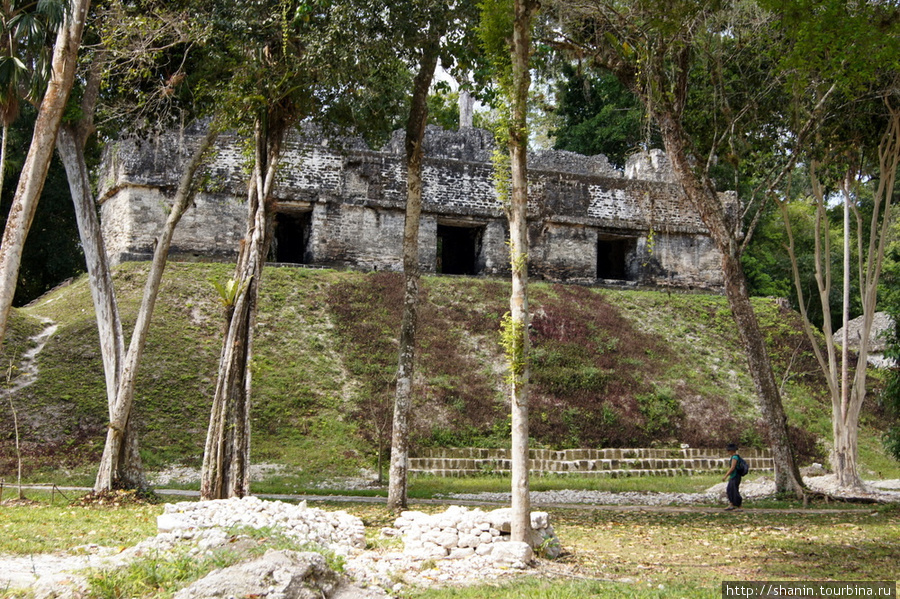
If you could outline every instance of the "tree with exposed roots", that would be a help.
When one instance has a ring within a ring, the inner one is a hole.
[[[250,488],[250,415],[252,392],[251,365],[259,288],[272,239],[278,203],[276,195],[277,173],[285,137],[300,121],[365,123],[372,115],[396,108],[395,89],[376,94],[364,84],[372,75],[371,71],[394,66],[392,62],[362,64],[359,59],[363,47],[373,39],[358,18],[371,8],[364,3],[326,3],[304,0],[273,2],[237,2],[219,7],[215,22],[226,28],[211,41],[210,68],[219,70],[224,89],[214,84],[208,92],[219,101],[227,123],[242,132],[252,131],[252,170],[248,185],[246,234],[241,244],[233,280],[221,287],[233,290],[227,301],[227,319],[205,447],[201,477],[201,495],[205,500],[248,495]]]

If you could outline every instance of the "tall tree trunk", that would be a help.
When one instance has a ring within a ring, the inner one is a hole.
[[[515,349],[511,363],[511,506],[512,510],[511,537],[512,541],[531,542],[529,479],[530,465],[528,439],[529,366],[528,301],[528,249],[527,216],[528,187],[527,172],[527,99],[530,86],[530,65],[532,16],[538,5],[532,0],[514,0],[514,15],[511,53],[513,86],[511,99],[512,119],[509,134],[511,193],[509,210],[511,268],[512,272],[510,303],[511,326],[506,332]]]
[[[436,67],[439,49],[439,40],[436,36],[425,44],[415,80],[409,116],[406,129],[405,144],[407,167],[407,200],[403,244],[404,278],[405,286],[403,312],[400,335],[398,365],[393,418],[389,484],[387,505],[390,510],[406,509],[407,504],[408,459],[409,449],[409,418],[412,402],[420,272],[419,261],[419,234],[423,189],[422,171],[423,143],[428,114],[427,101],[428,93]]]
[[[137,436],[130,433],[129,423],[133,401],[137,374],[173,236],[178,223],[190,204],[195,192],[194,181],[196,173],[217,136],[217,131],[211,127],[192,155],[182,174],[168,218],[158,238],[132,336],[123,360],[114,402],[111,408],[106,441],[94,487],[96,493],[118,487],[139,488],[146,486],[137,446]]]
[[[751,303],[746,280],[740,258],[740,245],[734,233],[735,229],[709,177],[695,172],[691,165],[689,145],[685,134],[673,111],[659,110],[658,106],[654,116],[659,125],[667,154],[672,164],[674,172],[686,195],[708,229],[722,256],[725,292],[744,347],[751,376],[754,382],[761,412],[768,426],[775,470],[776,489],[778,493],[790,493],[802,498],[803,486],[789,440],[786,420],[778,387],[761,330]]]
[[[80,238],[86,263],[92,297],[95,309],[105,374],[109,411],[113,407],[125,351],[125,343],[108,259],[90,184],[89,174],[83,151],[84,145],[78,141],[78,135],[72,126],[66,125],[61,128],[57,138],[57,150],[66,172],[73,201]]]
[[[73,0],[65,19],[57,34],[51,66],[51,78],[40,106],[30,147],[22,169],[0,246],[0,341],[5,337],[8,317],[14,296],[24,243],[31,225],[51,161],[57,133],[74,80],[77,64],[77,58],[87,13],[90,4],[90,0]]]
[[[84,148],[89,137],[94,131],[93,116],[99,94],[102,67],[106,63],[102,52],[92,62],[81,102],[81,119],[75,122],[62,124],[56,139],[57,150],[66,172],[89,277],[92,299],[94,303],[107,389],[108,413],[112,417],[125,357],[125,342],[109,265],[91,189],[88,169],[84,154]],[[144,483],[137,436],[131,426],[125,426],[121,464],[116,480],[121,486],[142,487]]]
[[[201,475],[201,499],[215,499],[247,496],[250,491],[250,408],[252,379],[249,365],[252,355],[253,334],[255,326],[258,290],[272,232],[274,207],[271,196],[284,130],[269,132],[263,123],[258,122],[255,138],[256,158],[253,175],[248,193],[248,218],[247,231],[238,256],[235,278],[239,292],[230,311],[219,364],[219,373],[212,406]]]
[[[2,128],[2,139],[0,139],[0,193],[2,191],[5,180],[5,171],[7,155],[9,125],[3,123]]]

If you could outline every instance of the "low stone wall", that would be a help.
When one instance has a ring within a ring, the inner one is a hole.
[[[530,547],[539,548],[544,557],[556,558],[560,554],[561,546],[552,526],[547,512],[530,512],[531,532],[530,542],[518,544],[510,541],[512,511],[509,507],[486,512],[478,508],[470,509],[459,506],[451,506],[444,513],[428,514],[416,511],[404,511],[395,523],[395,531],[403,537],[404,553],[414,556],[418,559],[459,559],[475,556],[491,556],[493,561],[501,563],[510,560],[520,563],[515,567],[524,567],[531,559]],[[508,551],[521,551],[525,549],[524,553],[518,557]]]
[[[619,477],[644,476],[673,476],[725,471],[732,454],[726,450],[687,448],[662,449],[654,448],[605,448],[607,449],[530,450],[531,473],[537,475],[547,474],[580,476]],[[510,449],[460,448],[427,448],[418,451],[409,461],[409,474],[453,477],[486,474],[508,474],[511,467]],[[774,467],[770,450],[747,449],[739,452],[748,463],[752,471],[772,471]]]

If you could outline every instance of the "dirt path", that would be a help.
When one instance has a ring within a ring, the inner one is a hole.
[[[532,499],[532,508],[536,510],[563,509],[630,512],[639,511],[670,513],[716,513],[725,511],[725,504],[720,507],[705,505],[676,505],[620,504],[602,504],[598,503],[545,501]],[[326,494],[317,495],[303,494],[264,494],[255,494],[262,499],[294,502],[305,501],[309,502],[379,504],[386,504],[386,497]],[[509,505],[508,501],[498,499],[448,498],[424,499],[409,498],[409,505],[455,505],[495,507]],[[751,505],[743,507],[743,511],[764,514],[792,513],[797,514],[826,514],[858,512],[862,507],[806,508],[756,508]],[[170,489],[156,489],[155,492],[163,498],[171,497],[175,500],[199,497],[199,491]],[[90,487],[55,487],[59,491],[66,493],[90,492]],[[23,489],[32,489],[50,492],[54,487],[32,485],[23,485]]]

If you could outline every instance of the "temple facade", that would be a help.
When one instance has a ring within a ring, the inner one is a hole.
[[[721,258],[706,229],[673,180],[665,156],[659,151],[634,155],[623,172],[613,168],[603,156],[587,157],[567,152],[549,151],[535,153],[529,161],[529,271],[532,278],[583,283],[597,282],[717,290],[722,284]],[[286,140],[275,191],[277,206],[275,235],[269,259],[276,263],[401,271],[406,185],[402,133],[398,133],[382,150],[371,150],[361,141],[330,142],[320,136],[295,133]],[[492,159],[493,143],[489,132],[468,127],[453,132],[430,126],[426,135],[424,169],[424,200],[420,234],[420,259],[423,272],[466,275],[508,275],[508,223],[494,187]],[[104,237],[112,263],[149,258],[171,202],[185,158],[199,140],[199,131],[189,129],[147,141],[125,140],[109,146],[99,172],[101,214]],[[179,225],[172,247],[172,259],[233,260],[246,229],[246,193],[249,168],[243,152],[246,142],[228,134],[220,138],[206,171],[204,186]],[[723,201],[736,206],[734,194],[723,194]]]

